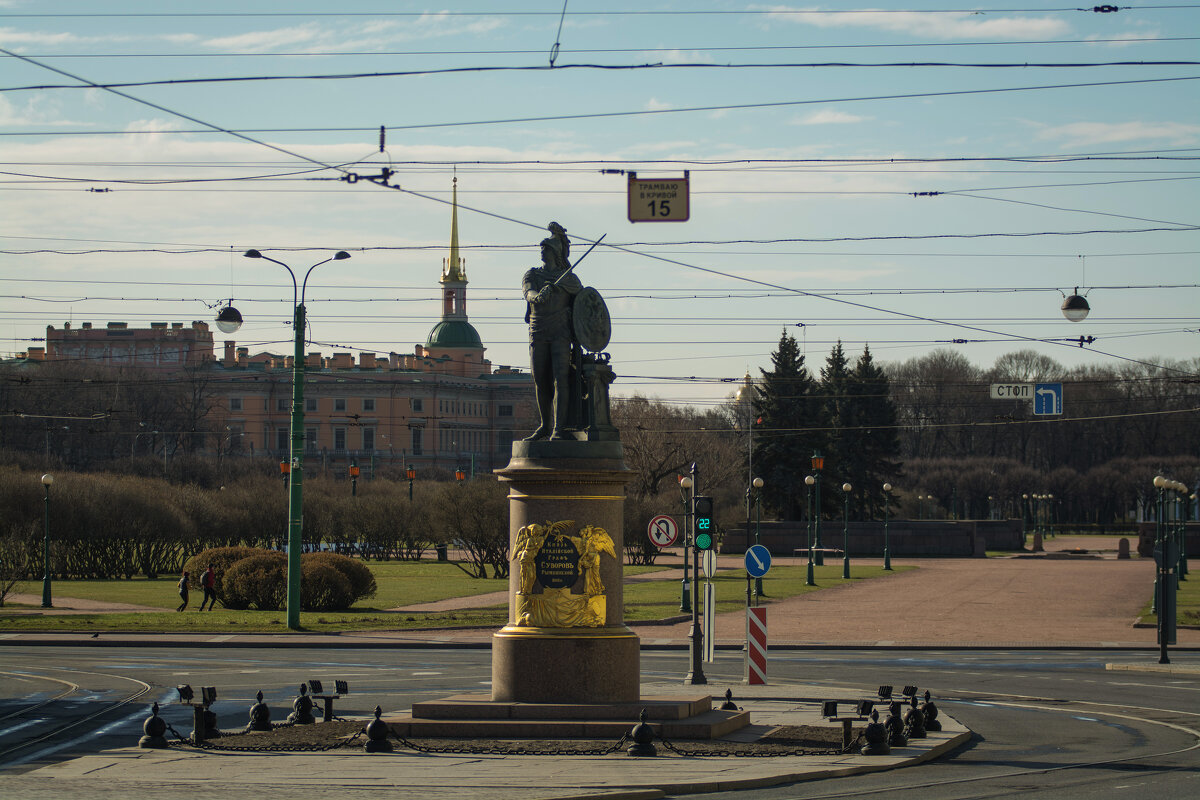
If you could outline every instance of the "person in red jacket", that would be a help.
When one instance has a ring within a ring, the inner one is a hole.
[[[213,565],[210,564],[201,576],[200,582],[204,593],[199,610],[202,612],[206,602],[209,603],[209,610],[213,611],[217,599],[215,589],[215,571]]]

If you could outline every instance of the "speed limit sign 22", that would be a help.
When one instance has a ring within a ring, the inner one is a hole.
[[[668,547],[674,544],[678,537],[679,529],[676,520],[668,515],[658,515],[651,520],[648,526],[648,536],[651,542],[660,548]]]

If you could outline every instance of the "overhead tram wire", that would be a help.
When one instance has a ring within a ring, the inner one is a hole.
[[[1200,76],[1180,76],[1176,77],[1109,81],[941,91],[753,103],[569,114],[383,126],[389,131],[424,130],[451,127],[457,128],[488,125],[650,116],[670,114],[782,108],[809,105],[976,95],[1149,84],[1200,80]],[[252,138],[248,133],[325,132],[375,132],[378,128],[340,127],[293,129],[251,129],[244,131],[223,128],[87,80],[0,47],[0,54],[5,54],[87,84],[91,88],[100,88],[136,102],[204,126],[202,130],[144,131],[140,133],[171,134],[221,132],[299,158],[310,163],[321,163],[316,160]],[[132,135],[140,131],[101,131],[2,132],[0,135],[21,136]]]
[[[639,252],[623,246],[607,245],[612,249],[732,280],[790,292],[800,296],[808,296],[903,318],[917,319],[994,336],[1007,337],[1012,340],[1034,342],[1038,340],[1018,334],[1007,334],[961,323],[949,322],[879,307],[835,297],[822,298],[818,295],[801,290],[697,265],[655,254]],[[332,169],[336,168],[319,160],[221,127],[114,89],[103,89],[129,100],[187,120],[217,132],[225,133],[312,164]],[[99,84],[66,71],[0,48],[0,52],[31,64],[97,88],[104,88]],[[543,226],[494,212],[463,205],[462,210],[540,231]],[[446,206],[450,205],[450,201],[383,183],[379,184],[372,181],[371,185],[396,191]],[[1195,78],[1152,79],[1133,81],[1106,82],[1098,85],[1123,85],[1199,79]],[[1110,357],[1147,365],[1151,363],[1087,347],[1092,351]],[[970,94],[1015,91],[1010,89],[969,90]],[[914,96],[939,96],[964,92],[920,93]],[[598,241],[576,236],[582,241],[594,243]],[[796,104],[807,104],[818,101],[800,101]],[[1075,347],[1071,344],[1060,343],[1064,346]],[[1039,88],[1067,88],[1059,86]],[[758,103],[750,107],[760,107]]]
[[[171,86],[292,81],[334,81],[481,73],[570,71],[587,70],[618,72],[692,70],[875,68],[946,68],[1019,69],[1166,67],[1200,66],[1200,60],[1170,60],[1154,61],[1140,60],[1136,61],[1083,62],[887,62],[868,63],[838,62],[753,63],[729,63],[719,64],[699,62],[622,64],[571,63],[552,65],[512,65],[452,67],[368,72],[241,76],[203,77],[114,82],[85,86],[70,84],[42,84],[6,87],[0,87],[0,93],[98,88],[107,89],[121,89]]]
[[[668,17],[717,16],[807,16],[872,14],[960,15],[1014,13],[1044,14],[1101,13],[1102,6],[1090,7],[1066,6],[1068,7],[912,9],[887,9],[867,8],[845,9],[784,9],[690,10],[592,10],[571,12],[576,17],[664,16]],[[212,11],[173,11],[166,12],[0,12],[0,19],[13,18],[102,18],[111,19],[134,18],[298,18],[427,17],[428,11],[277,11],[269,12],[247,11],[226,12]],[[485,11],[439,11],[439,17],[554,17],[560,14],[556,11],[500,10]],[[1141,11],[1200,9],[1200,4],[1157,4],[1124,7]]]

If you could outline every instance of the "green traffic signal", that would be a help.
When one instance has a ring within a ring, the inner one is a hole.
[[[713,548],[714,544],[715,525],[713,517],[713,501],[711,497],[703,496],[696,496],[693,500],[693,508],[695,524],[695,547],[699,550],[709,550]]]

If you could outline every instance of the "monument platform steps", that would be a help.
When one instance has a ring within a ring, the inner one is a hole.
[[[711,697],[706,695],[682,698],[648,697],[635,702],[603,704],[540,704],[491,701],[487,695],[459,695],[439,700],[414,703],[411,714],[385,719],[395,734],[407,737],[497,738],[617,739],[632,729],[643,710],[656,733],[668,739],[716,739],[750,725],[749,712],[713,710]]]

